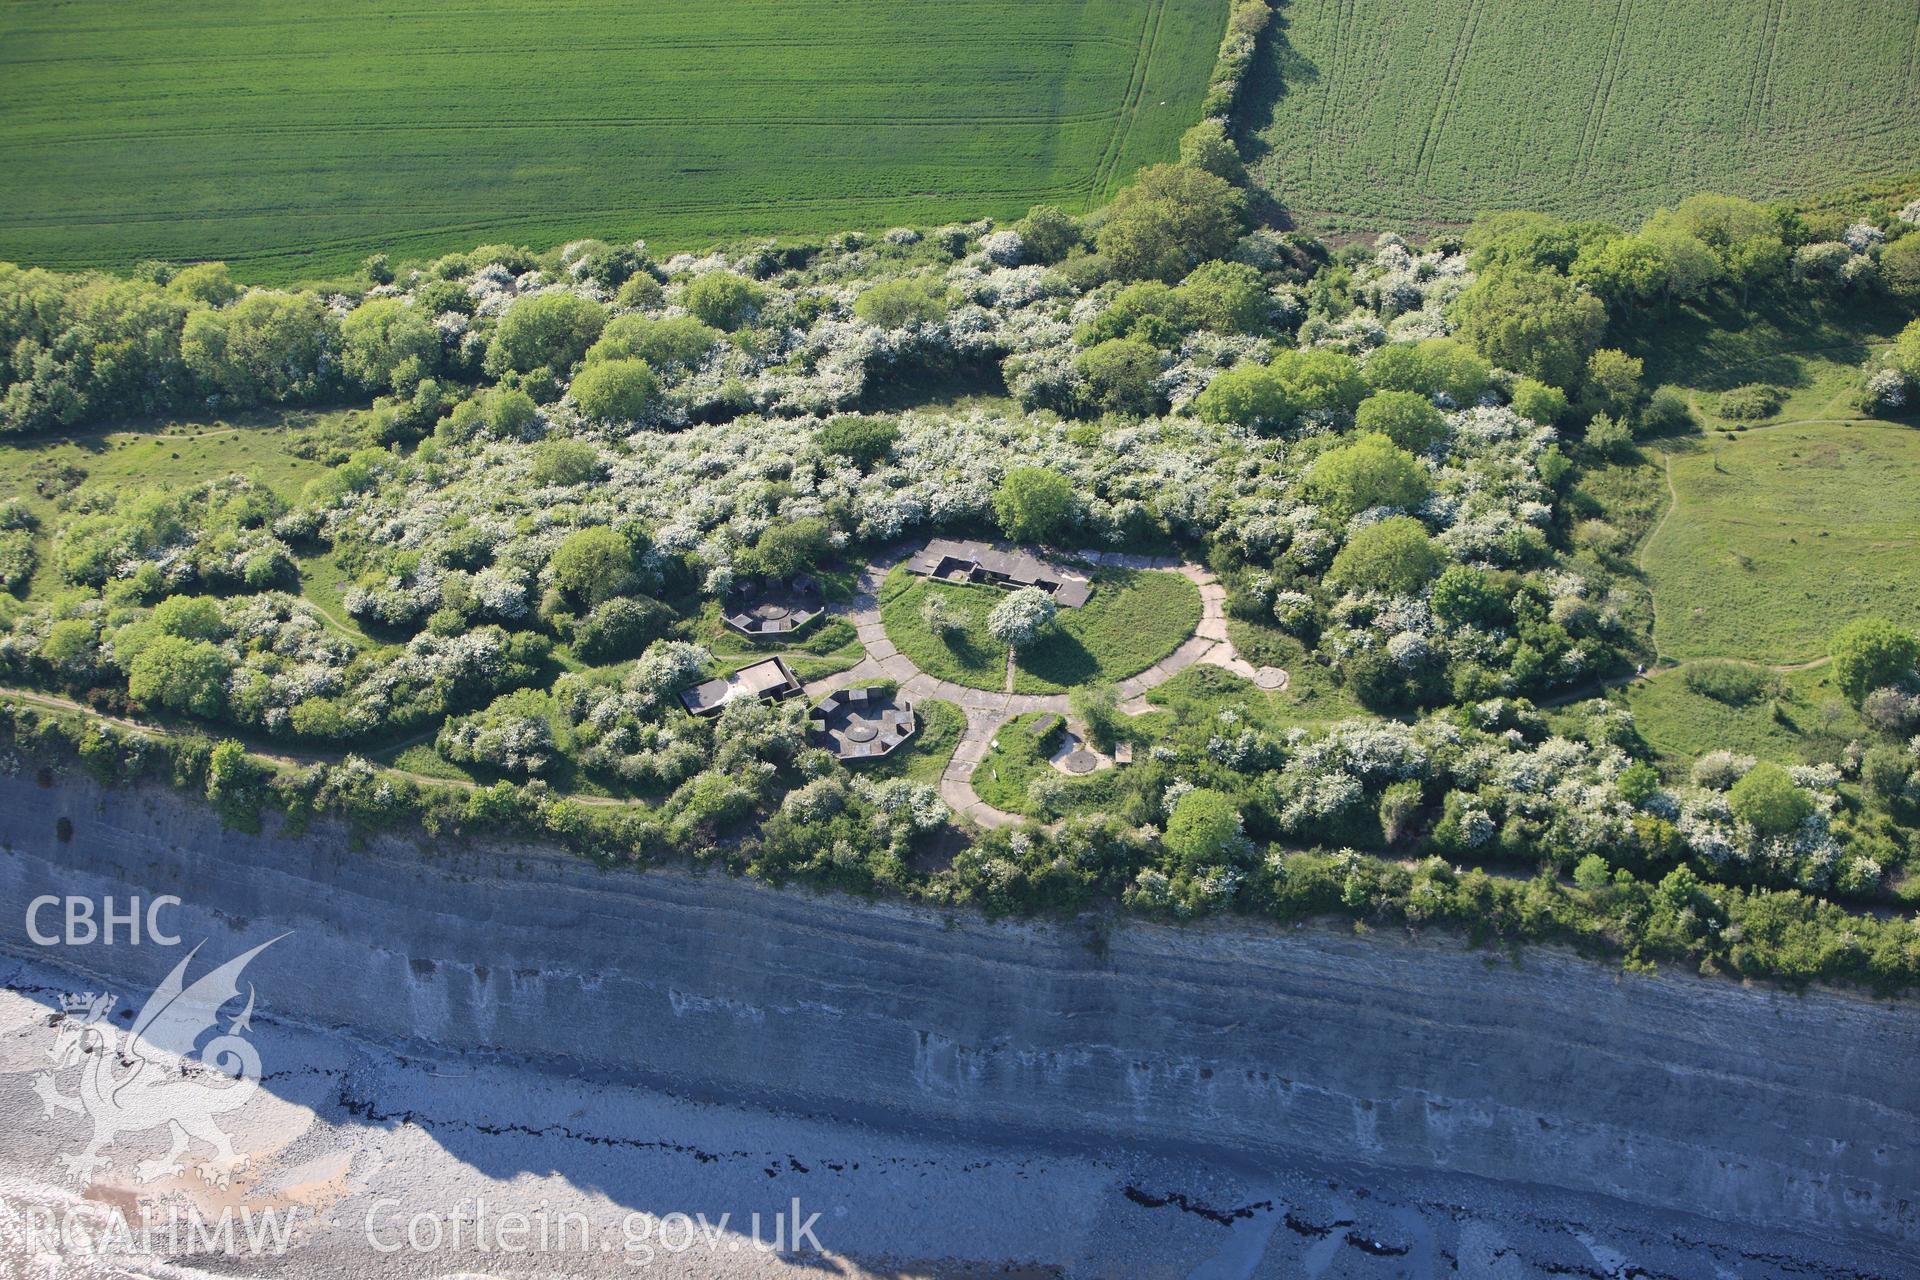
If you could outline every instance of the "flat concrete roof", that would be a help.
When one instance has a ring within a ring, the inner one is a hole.
[[[1039,586],[1051,592],[1060,605],[1077,608],[1091,597],[1091,582],[1087,577],[1022,550],[979,541],[937,538],[930,541],[905,564],[908,571],[924,576],[942,576],[944,566],[960,566],[972,568],[1016,586]]]
[[[690,713],[698,715],[712,713],[736,698],[781,698],[800,692],[800,682],[781,657],[775,656],[748,665],[727,676],[704,682],[682,692],[680,696],[682,703]]]

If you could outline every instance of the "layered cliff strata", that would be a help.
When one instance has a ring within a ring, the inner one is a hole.
[[[167,792],[0,779],[0,946],[150,986],[179,960],[177,948],[96,946],[41,952],[25,935],[21,905],[39,894],[180,896],[168,927],[223,957],[291,929],[249,969],[263,1012],[383,1041],[494,1054],[707,1100],[993,1142],[1141,1149],[1264,1166],[1324,1165],[1471,1179],[1714,1219],[1773,1243],[1803,1235],[1821,1255],[1896,1260],[1920,1247],[1920,1010],[1838,993],[1797,994],[1682,976],[1634,977],[1544,948],[1509,957],[1438,942],[1220,921],[1201,927],[990,922],[977,916],[779,890],[714,874],[604,871],[557,851],[383,837],[358,842],[332,826],[285,838],[227,832],[202,805]]]

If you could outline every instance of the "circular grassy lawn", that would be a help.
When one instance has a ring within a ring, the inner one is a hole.
[[[1082,607],[1061,609],[1047,635],[1017,654],[1014,691],[1024,693],[1061,693],[1080,685],[1123,679],[1141,672],[1168,655],[1193,634],[1202,613],[1198,587],[1175,572],[1102,569],[1095,572],[1092,598]],[[1007,594],[996,588],[928,581],[896,567],[882,586],[881,618],[892,643],[925,673],[975,688],[998,691],[1005,687],[1006,647],[987,633],[986,617]],[[929,593],[936,593],[965,625],[951,637],[936,636],[925,624],[921,611]]]

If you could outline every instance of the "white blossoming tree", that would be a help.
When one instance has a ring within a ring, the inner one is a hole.
[[[1036,587],[1026,587],[1012,593],[990,612],[987,623],[989,634],[1016,650],[1031,643],[1054,621],[1058,607],[1051,595]]]

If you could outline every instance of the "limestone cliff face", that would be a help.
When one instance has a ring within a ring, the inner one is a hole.
[[[72,777],[49,789],[17,777],[0,783],[0,947],[31,953],[22,907],[37,894],[178,894],[186,904],[164,920],[217,959],[291,929],[249,969],[265,1015],[630,1074],[689,1095],[756,1099],[830,1115],[1091,1141],[1162,1144],[1262,1158],[1299,1156],[1470,1174],[1842,1237],[1920,1243],[1920,1008],[1823,993],[1802,996],[1686,977],[1624,978],[1593,962],[1537,949],[1514,960],[1455,947],[1232,922],[1185,929],[1129,922],[1098,942],[1086,926],[1023,924],[774,889],[711,874],[604,872],[556,850],[378,839],[356,847],[335,827],[283,839],[225,832],[205,806],[162,790],[106,790]],[[93,945],[48,954],[117,980],[135,1001],[185,954],[178,948]]]

